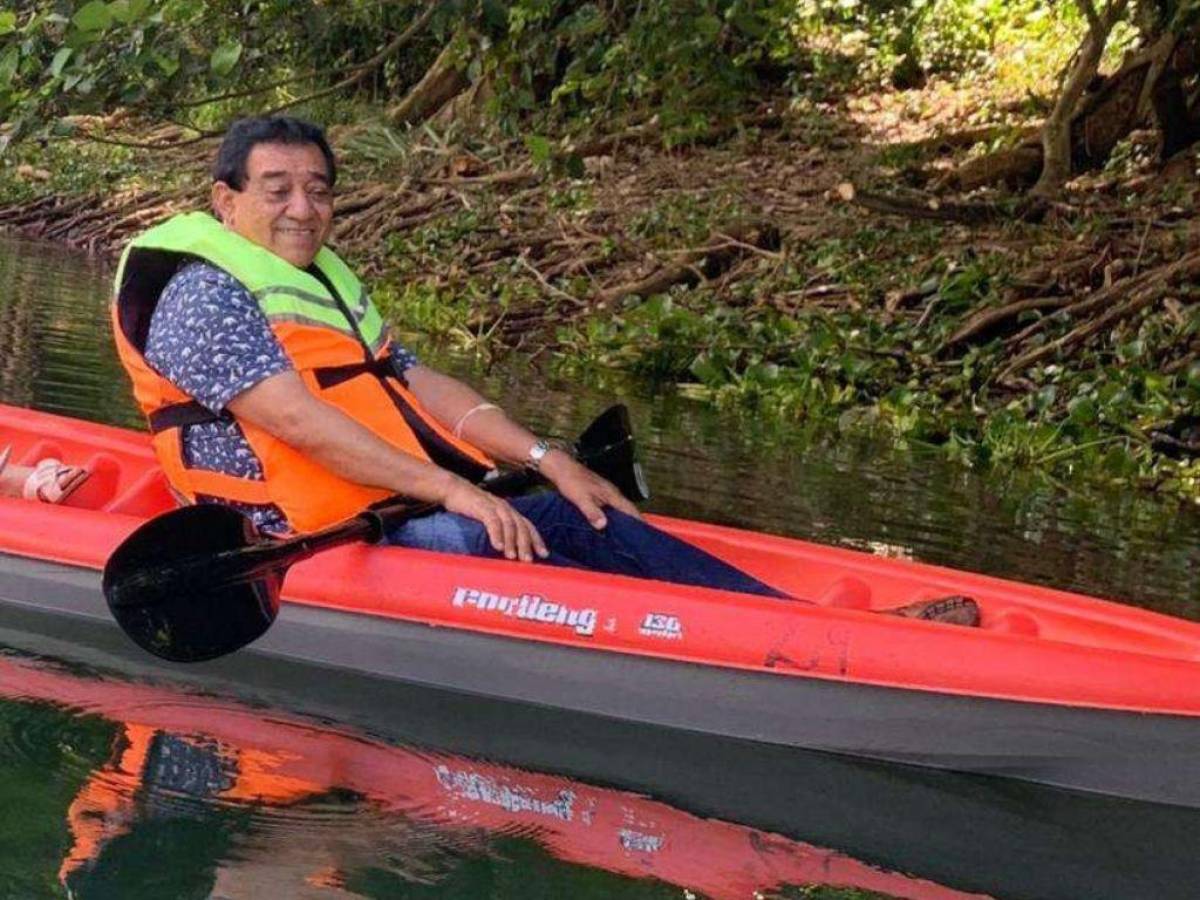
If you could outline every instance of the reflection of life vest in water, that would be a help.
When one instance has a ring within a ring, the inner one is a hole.
[[[327,790],[318,784],[278,774],[279,755],[266,751],[229,747],[211,739],[173,734],[144,725],[126,723],[116,742],[114,761],[92,773],[68,808],[67,819],[73,843],[60,868],[59,880],[66,887],[69,877],[95,865],[108,844],[130,831],[138,821],[161,816],[146,815],[139,802],[147,793],[210,802],[287,805]]]

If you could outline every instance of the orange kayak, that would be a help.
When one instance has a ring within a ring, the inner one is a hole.
[[[812,600],[807,604],[545,566],[361,545],[338,548],[296,565],[287,578],[280,622],[247,653],[360,671],[377,677],[529,705],[758,743],[1001,776],[1158,802],[1200,807],[1200,625],[1092,597],[692,521],[650,516],[652,522],[791,594]],[[0,406],[0,441],[13,443],[13,463],[30,465],[48,455],[90,468],[91,479],[62,506],[0,498],[0,604],[48,615],[107,622],[98,573],[110,553],[137,525],[174,506],[143,433]],[[871,613],[925,598],[960,594],[976,598],[983,624],[975,630]]]

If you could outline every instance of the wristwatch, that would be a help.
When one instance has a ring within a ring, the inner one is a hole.
[[[552,448],[550,444],[544,439],[539,439],[533,444],[528,453],[526,467],[534,471],[539,471],[542,461]]]

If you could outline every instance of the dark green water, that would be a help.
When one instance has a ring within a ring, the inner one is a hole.
[[[790,897],[853,896],[958,897],[958,889],[1015,897],[1042,895],[1012,861],[1029,851],[1045,874],[1063,868],[1061,896],[1135,896],[1150,883],[1156,896],[1184,896],[1176,853],[1158,860],[1149,850],[1155,827],[1194,834],[1196,822],[1128,804],[1083,803],[1054,792],[986,789],[963,779],[913,787],[907,775],[837,770],[819,801],[833,809],[866,783],[906,808],[878,808],[896,827],[955,798],[971,798],[933,819],[1031,835],[1038,844],[989,854],[986,843],[954,845],[953,857],[898,856],[867,808],[844,804],[845,827],[771,836],[728,822],[720,828],[660,829],[689,863],[672,869],[643,816],[665,823],[677,810],[612,801],[632,823],[604,846],[539,828],[536,814],[463,826],[446,796],[376,794],[345,774],[358,764],[352,753],[323,779],[307,771],[302,785],[283,799],[234,796],[229,787],[262,746],[226,734],[198,747],[195,734],[145,711],[169,707],[168,698],[143,706],[72,701],[70,680],[39,694],[0,681],[0,898],[64,896],[59,867],[76,858],[65,881],[77,897],[611,897],[752,896],[755,889]],[[1191,618],[1200,618],[1200,510],[1156,497],[1094,487],[1056,485],[1025,475],[982,475],[949,465],[934,451],[896,451],[868,441],[813,442],[798,428],[734,420],[647,384],[621,390],[631,407],[654,497],[651,510],[798,536],[1116,598]],[[106,268],[46,245],[0,239],[0,401],[121,425],[140,425],[108,337]],[[561,384],[519,362],[499,363],[483,374],[472,359],[440,357],[421,347],[428,360],[468,377],[537,430],[568,436],[614,398],[608,390]],[[1145,876],[1107,894],[1095,885],[1123,885],[1115,867],[1122,855],[1107,835],[1090,842],[1088,822],[1120,823],[1138,851],[1123,867]],[[846,853],[800,881],[784,860],[830,851]],[[733,816],[666,787],[662,798],[722,819]],[[800,887],[821,881],[881,890],[882,894],[818,893]],[[871,882],[858,859],[914,877]],[[272,758],[306,753],[266,736]],[[805,837],[840,834],[838,846],[813,850]],[[141,733],[153,735],[153,753],[131,754]],[[89,855],[80,849],[88,822],[96,833]],[[498,794],[483,791],[472,802],[491,809]],[[198,722],[225,721],[219,711],[204,711]],[[97,673],[76,673],[84,684],[95,684]],[[1090,888],[1071,891],[1072,876]],[[1149,870],[1163,864],[1161,883]]]

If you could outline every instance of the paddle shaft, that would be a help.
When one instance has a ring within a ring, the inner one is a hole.
[[[173,561],[172,568],[179,572],[191,572],[215,589],[237,583],[273,576],[282,579],[292,565],[326,550],[360,541],[376,544],[388,533],[388,529],[412,518],[429,515],[443,507],[436,503],[416,503],[409,499],[398,498],[377,505],[347,520],[311,533],[275,540],[266,540],[214,554]],[[520,493],[546,480],[532,469],[519,469],[479,482],[481,490],[502,496]],[[633,436],[626,434],[625,438],[599,445],[580,446],[575,456],[586,467],[602,460]],[[127,600],[116,600],[114,605],[123,606],[135,601],[126,589]]]

